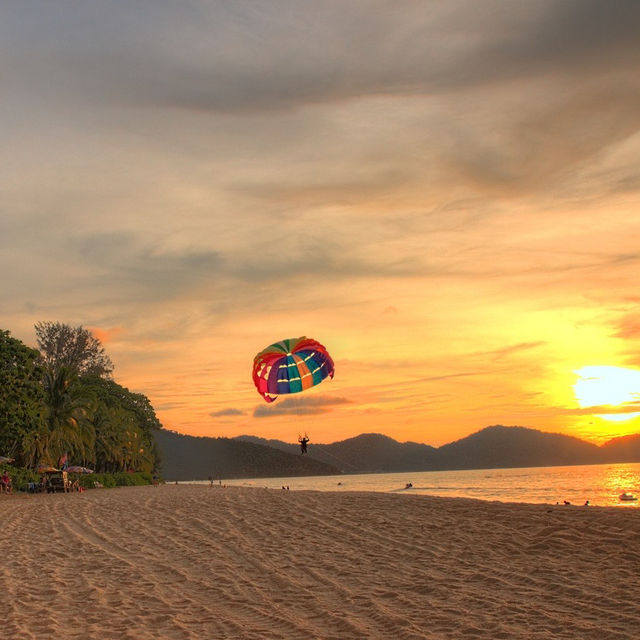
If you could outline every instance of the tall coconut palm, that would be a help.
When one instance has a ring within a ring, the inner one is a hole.
[[[54,369],[46,369],[44,377],[44,385],[47,409],[46,416],[46,429],[39,440],[43,458],[54,464],[63,453],[68,452],[84,460],[91,457],[95,439],[95,434],[91,423],[86,419],[94,399],[84,387],[78,383],[78,376],[73,368],[62,366]]]
[[[97,467],[111,472],[129,470],[127,469],[146,470],[150,465],[146,460],[149,455],[142,441],[142,433],[140,428],[137,424],[135,415],[121,407],[102,407],[99,413],[99,422],[94,415],[94,423],[96,435],[96,447],[95,445]]]

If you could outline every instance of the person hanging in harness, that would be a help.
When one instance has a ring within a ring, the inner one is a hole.
[[[307,443],[310,441],[306,433],[304,437],[299,437],[298,440],[299,444],[300,442],[301,451],[301,455],[303,455],[307,453]]]

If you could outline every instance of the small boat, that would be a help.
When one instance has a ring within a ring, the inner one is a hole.
[[[624,493],[620,494],[619,499],[622,501],[637,501],[638,499],[636,496],[628,492],[622,492]]]

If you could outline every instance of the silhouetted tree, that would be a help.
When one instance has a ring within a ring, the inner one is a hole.
[[[90,331],[80,326],[74,327],[60,322],[38,322],[35,326],[37,341],[43,363],[49,370],[55,370],[61,367],[67,367],[73,370],[79,375],[95,375],[110,378],[114,367],[100,340],[92,335]]]

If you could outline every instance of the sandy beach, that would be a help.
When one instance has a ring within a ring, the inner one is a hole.
[[[637,604],[640,600],[640,510],[628,509],[486,503],[472,500],[362,493],[329,493],[248,488],[169,485],[88,491],[83,494],[0,496],[0,509],[5,543],[0,575],[2,636],[9,639],[64,638],[144,639],[385,638],[500,638],[631,639],[640,636]]]

